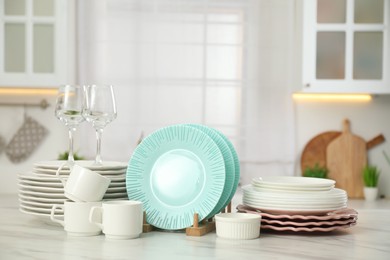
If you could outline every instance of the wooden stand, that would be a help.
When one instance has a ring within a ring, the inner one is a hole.
[[[205,219],[200,222],[199,221],[199,217],[198,212],[194,214],[193,222],[193,226],[191,227],[186,228],[186,235],[189,236],[202,236],[215,230],[216,226],[215,222],[213,218],[206,220]],[[154,227],[146,222],[146,212],[144,212],[143,219],[143,233],[147,233],[153,231]],[[231,201],[227,206],[227,207],[222,210],[221,213],[226,213],[224,212],[230,213],[231,211]]]
[[[195,213],[194,216],[193,226],[188,228],[186,228],[186,235],[189,236],[202,236],[215,230],[215,222],[211,219],[208,221],[203,220],[200,224],[199,222],[199,218],[198,213]]]
[[[154,229],[152,225],[148,224],[146,221],[146,213],[144,210],[143,215],[143,233],[147,233],[153,231],[153,229]]]
[[[198,212],[194,214],[193,226],[188,228],[186,228],[186,235],[189,236],[202,236],[215,230],[216,226],[215,222],[213,218],[208,219],[208,221],[204,220],[200,223],[199,224],[199,219]],[[229,202],[228,206],[221,211],[221,213],[226,213],[224,212],[230,213],[231,211],[231,202]]]

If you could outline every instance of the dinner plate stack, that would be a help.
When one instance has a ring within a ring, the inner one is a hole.
[[[256,212],[262,215],[262,223],[261,228],[282,231],[331,231],[352,226],[356,224],[357,214],[355,210],[347,208],[348,197],[346,191],[334,187],[336,181],[326,179],[303,177],[277,176],[273,177],[272,176],[253,179],[252,184],[243,187],[243,205],[238,206],[238,211],[249,212]]]
[[[63,204],[66,199],[64,192],[64,188],[62,183],[56,175],[57,170],[66,162],[64,161],[42,161],[34,164],[33,171],[18,176],[19,194],[19,204],[21,212],[43,218],[43,219],[48,220],[50,216],[51,209],[54,204]],[[93,165],[93,161],[77,161],[74,163],[99,173],[111,179],[109,187],[102,200],[127,199],[127,196],[125,180],[125,175],[127,167],[127,163],[113,162],[107,161],[101,166],[97,166]],[[70,173],[70,169],[67,165],[60,170],[59,175],[66,180]],[[60,216],[63,215],[63,211],[59,210],[55,214]]]
[[[181,124],[161,128],[145,138],[138,146],[134,152],[129,162],[126,178],[126,186],[129,199],[143,202],[147,222],[155,227],[166,230],[175,230],[187,228],[193,224],[194,214],[198,214],[199,220],[208,219],[220,212],[229,204],[236,191],[240,176],[239,161],[235,149],[226,136],[214,129],[203,125],[187,124]]]

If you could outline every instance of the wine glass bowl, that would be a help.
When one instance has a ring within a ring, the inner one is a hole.
[[[97,148],[95,161],[94,165],[102,165],[101,152],[101,141],[103,130],[105,126],[114,120],[117,116],[115,97],[112,85],[89,85],[84,87],[85,94],[83,110],[82,111],[82,115],[88,123],[89,121],[95,129],[96,133],[97,144]]]
[[[73,146],[73,133],[75,132],[78,125],[85,120],[82,114],[84,96],[84,92],[82,86],[72,85],[63,85],[58,88],[58,92],[56,101],[55,112],[55,116],[68,127],[69,141],[69,145],[68,162],[70,165],[74,165]]]

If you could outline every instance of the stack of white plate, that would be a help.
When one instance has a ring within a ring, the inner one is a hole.
[[[128,166],[126,181],[129,199],[136,200],[143,202],[147,222],[152,225],[161,229],[174,230],[190,227],[193,223],[194,213],[198,213],[199,221],[213,217],[227,206],[235,193],[240,177],[239,161],[235,150],[230,141],[220,132],[212,128],[201,125],[180,124],[166,127],[156,131],[144,139],[134,152]]]
[[[19,198],[20,210],[24,213],[48,219],[50,215],[51,209],[54,204],[63,204],[66,199],[64,192],[64,188],[62,183],[55,175],[58,168],[63,165],[64,161],[42,161],[34,164],[33,171],[18,176],[19,184]],[[93,165],[93,161],[76,161],[77,164],[83,167],[88,168],[101,174],[111,179],[111,182],[103,200],[122,199],[127,199],[126,185],[125,180],[125,175],[127,167],[126,163],[114,162],[103,162],[103,166],[97,166]],[[66,180],[68,175],[70,174],[70,170],[68,166],[64,166],[60,172],[60,177]],[[64,213],[59,209],[55,214],[60,215]]]
[[[279,176],[275,177],[270,177],[257,178],[253,180],[251,185],[243,187],[243,203],[251,207],[259,209],[265,212],[269,212],[276,213],[280,212],[285,213],[316,214],[325,213],[334,210],[342,209],[347,207],[347,193],[343,190],[334,188],[335,181],[327,179],[300,177]]]

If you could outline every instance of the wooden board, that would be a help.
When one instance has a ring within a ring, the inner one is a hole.
[[[328,144],[342,133],[339,131],[329,131],[319,134],[311,139],[306,145],[302,153],[301,158],[301,171],[303,175],[304,170],[308,167],[312,168],[318,163],[322,167],[326,167],[326,151]]]
[[[336,187],[346,190],[349,198],[364,198],[363,189],[363,184],[362,171],[367,162],[367,145],[364,139],[351,133],[349,120],[344,120],[343,125],[343,131],[340,136],[336,138],[327,145],[326,154],[327,167],[329,171],[328,177],[336,181]]]

